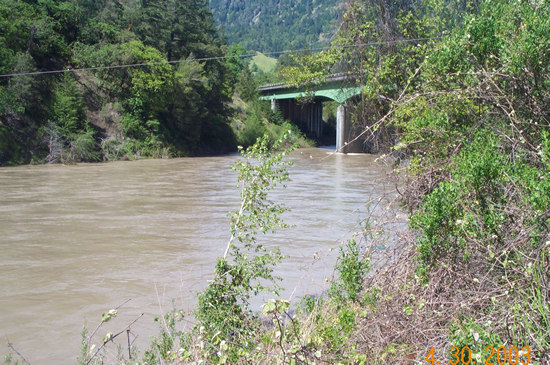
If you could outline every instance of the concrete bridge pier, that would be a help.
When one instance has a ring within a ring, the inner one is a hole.
[[[359,140],[353,141],[356,136],[352,130],[351,119],[350,107],[347,101],[339,105],[337,109],[336,132],[336,151],[340,153],[357,153],[362,152],[361,142]]]
[[[336,148],[337,152],[346,153],[346,148],[345,144],[346,142],[346,138],[349,133],[349,117],[346,108],[345,104],[341,104],[337,107],[336,126]]]

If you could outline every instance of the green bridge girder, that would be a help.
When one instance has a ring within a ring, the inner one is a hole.
[[[314,83],[301,87],[288,87],[283,84],[276,84],[263,86],[259,88],[261,95],[260,100],[266,100],[300,99],[313,96],[317,98],[333,100],[341,104],[353,97],[361,94],[362,88],[354,85],[350,85],[350,75],[335,75],[327,77],[326,82],[320,83]]]

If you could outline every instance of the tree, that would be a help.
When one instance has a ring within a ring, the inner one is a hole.
[[[202,58],[203,44],[214,44],[216,40],[216,30],[213,22],[212,15],[204,0],[185,0],[181,1],[175,0],[162,1],[156,0],[142,0],[140,9],[141,19],[135,26],[136,33],[140,36],[143,42],[158,49],[171,61],[188,57],[192,53]]]
[[[52,121],[59,129],[61,134],[67,137],[71,137],[79,133],[85,125],[85,118],[83,104],[81,95],[76,86],[74,75],[66,73],[55,86],[53,90],[53,96],[51,102],[51,109],[50,114]]]

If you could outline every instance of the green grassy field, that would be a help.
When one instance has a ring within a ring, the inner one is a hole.
[[[251,66],[252,68],[254,64],[255,65],[259,68],[258,69],[266,73],[270,73],[274,71],[277,61],[277,60],[278,59],[267,56],[260,52],[257,52],[255,56],[253,57],[252,58]]]

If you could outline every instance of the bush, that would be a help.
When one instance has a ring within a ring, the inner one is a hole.
[[[109,161],[118,160],[121,155],[121,151],[123,150],[123,142],[119,141],[116,137],[111,137],[106,139],[102,140],[101,145],[101,152],[105,161]]]
[[[332,284],[329,291],[329,296],[338,300],[344,300],[357,301],[362,288],[363,280],[369,269],[370,264],[369,259],[362,256],[366,253],[361,252],[361,246],[357,243],[355,239],[349,239],[345,245],[340,247],[339,257],[335,266],[338,277]]]
[[[266,128],[261,118],[255,114],[252,114],[247,117],[244,123],[243,129],[239,132],[238,137],[238,144],[244,147],[250,146],[254,144],[258,138],[262,137],[266,133]]]
[[[100,152],[92,131],[87,132],[83,133],[76,136],[70,147],[71,155],[72,160],[76,161],[91,162],[95,162],[100,160]]]

